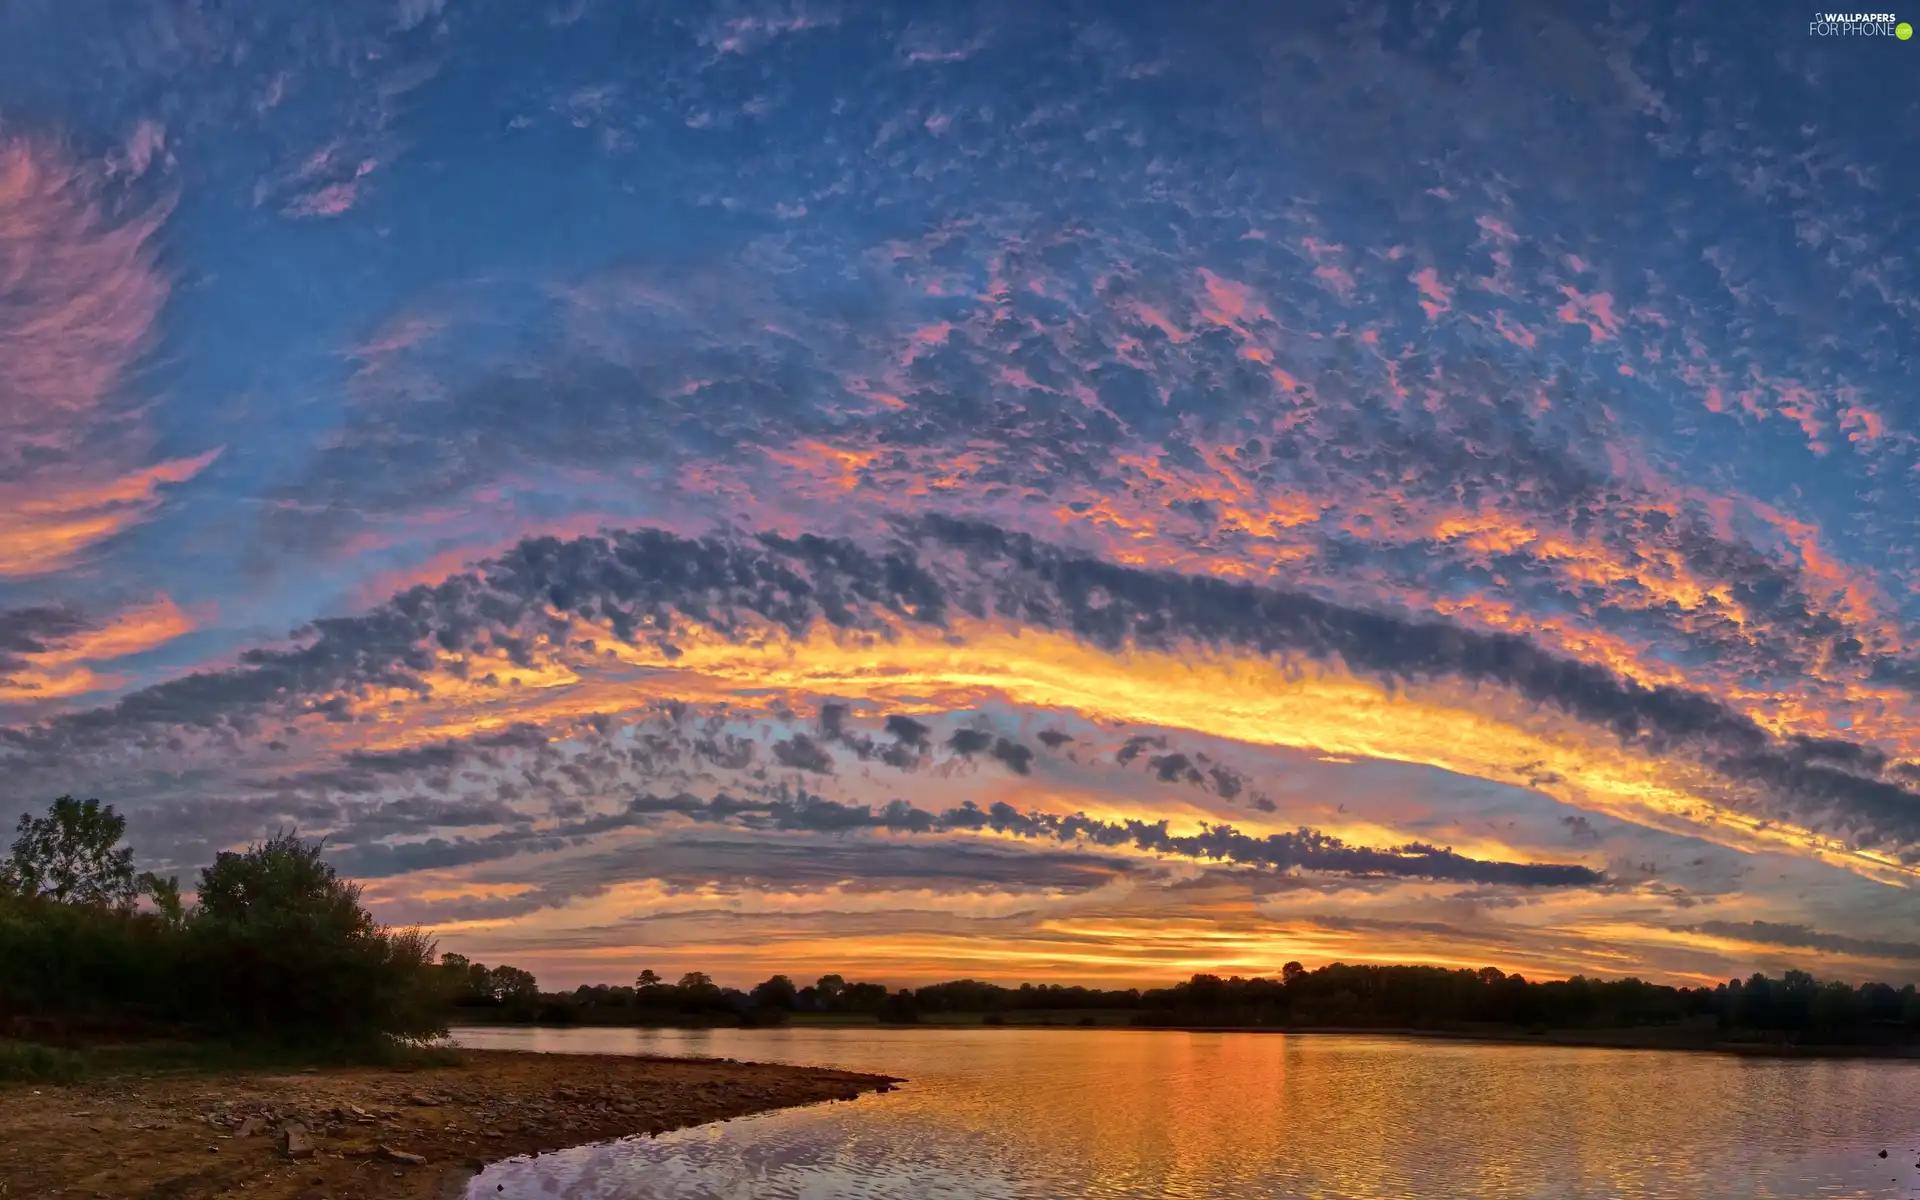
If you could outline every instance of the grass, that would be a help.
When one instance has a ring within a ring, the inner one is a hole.
[[[66,1083],[75,1081],[85,1073],[85,1058],[80,1052],[24,1042],[0,1041],[0,1083]]]
[[[283,1071],[322,1067],[375,1066],[398,1070],[457,1065],[464,1060],[459,1050],[449,1046],[387,1043],[356,1045],[298,1045],[212,1041],[153,1041],[68,1048],[0,1039],[0,1085],[31,1083],[70,1083],[92,1077],[169,1072],[216,1074]]]

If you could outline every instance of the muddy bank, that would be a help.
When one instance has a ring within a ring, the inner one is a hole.
[[[782,1107],[855,1097],[899,1081],[847,1072],[717,1061],[469,1050],[460,1066],[415,1069],[333,1068],[288,1074],[174,1074],[96,1079],[68,1086],[22,1085],[0,1088],[0,1197],[196,1198],[242,1196],[273,1200],[437,1200],[456,1195],[483,1162],[636,1134],[647,1134]]]

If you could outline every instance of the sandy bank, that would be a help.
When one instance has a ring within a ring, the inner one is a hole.
[[[0,1197],[194,1198],[240,1196],[277,1200],[436,1200],[455,1195],[482,1162],[630,1135],[652,1133],[777,1108],[856,1096],[898,1081],[846,1072],[719,1061],[471,1051],[461,1066],[416,1069],[338,1068],[279,1075],[185,1073],[96,1079],[73,1085],[0,1087]],[[286,1144],[289,1126],[296,1129],[292,1157]]]

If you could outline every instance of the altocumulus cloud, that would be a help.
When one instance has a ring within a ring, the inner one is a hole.
[[[1780,738],[1710,695],[1675,687],[1647,687],[1594,664],[1559,657],[1520,637],[1343,604],[1283,588],[1121,566],[980,523],[928,518],[899,522],[880,544],[814,536],[684,537],[647,529],[569,540],[531,538],[474,572],[410,590],[362,615],[317,621],[293,647],[246,650],[235,668],[199,673],[134,692],[110,705],[0,732],[0,750],[18,769],[44,769],[67,756],[117,745],[164,745],[186,733],[219,738],[248,737],[274,721],[311,717],[350,722],[351,701],[379,689],[428,698],[448,656],[480,651],[531,667],[535,645],[569,645],[589,627],[671,657],[697,628],[736,639],[770,627],[801,638],[817,627],[882,636],[900,626],[941,630],[962,617],[1061,633],[1105,651],[1207,647],[1279,660],[1303,658],[1331,663],[1386,684],[1438,680],[1499,687],[1572,718],[1638,753],[1694,759],[1734,783],[1757,787],[1774,813],[1902,853],[1920,837],[1920,801],[1882,751],[1842,739]],[[988,734],[958,730],[948,746],[963,754],[989,752],[1016,772],[1029,762],[1018,747],[999,747]],[[819,772],[830,767],[815,742],[801,734],[777,751],[788,764]],[[1172,756],[1160,756],[1154,769],[1169,780],[1193,770]],[[924,736],[903,725],[894,731],[897,747],[914,749]],[[48,617],[18,618],[23,638]]]

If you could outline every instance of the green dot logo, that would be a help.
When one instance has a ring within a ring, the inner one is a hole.
[[[1895,34],[1898,39],[1904,41],[1911,39],[1913,35],[1913,28],[1911,24],[1907,22],[1901,22],[1896,25]]]

